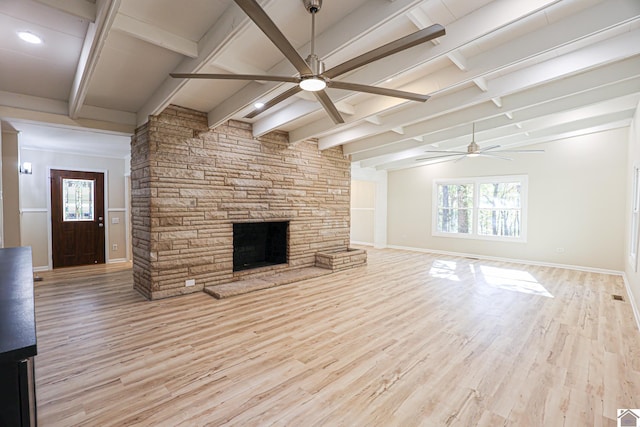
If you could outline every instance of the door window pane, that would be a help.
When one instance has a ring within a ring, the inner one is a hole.
[[[63,187],[62,195],[63,199],[63,221],[94,221],[94,180],[72,179],[63,179],[62,187]]]

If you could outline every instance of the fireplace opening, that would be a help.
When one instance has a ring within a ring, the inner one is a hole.
[[[289,222],[262,222],[258,223],[233,223],[233,271],[239,271],[268,266],[287,263],[287,235]]]

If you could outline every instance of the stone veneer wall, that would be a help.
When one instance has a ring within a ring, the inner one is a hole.
[[[259,138],[253,138],[250,124],[232,121],[211,130],[207,126],[207,114],[171,105],[158,116],[150,117],[149,122],[137,129],[132,141],[131,175],[132,193],[134,288],[151,300],[202,290],[206,286],[233,281],[233,222],[289,221],[289,263],[272,269],[278,271],[314,265],[316,252],[347,250],[349,243],[350,201],[350,163],[339,147],[319,152],[316,141],[307,141],[289,146],[287,133],[274,132]],[[185,287],[186,279],[195,279],[195,286]],[[245,278],[251,271],[241,273]]]

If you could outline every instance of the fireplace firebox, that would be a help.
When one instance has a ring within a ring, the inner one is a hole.
[[[288,228],[289,222],[261,222],[257,223],[233,223],[233,271],[239,271],[274,265],[287,263],[287,252]]]

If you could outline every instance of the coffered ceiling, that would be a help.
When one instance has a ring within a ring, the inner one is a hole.
[[[0,119],[23,133],[26,142],[31,132],[40,131],[35,140],[46,139],[49,126],[58,147],[64,145],[63,131],[69,130],[69,145],[90,141],[97,131],[100,150],[121,149],[132,130],[171,103],[207,112],[212,127],[232,118],[253,123],[255,136],[277,129],[289,131],[290,143],[317,137],[322,149],[342,144],[345,153],[363,166],[390,169],[415,166],[428,149],[464,149],[471,140],[472,122],[475,126],[477,143],[509,149],[629,125],[640,98],[640,4],[639,0],[326,0],[316,18],[316,52],[327,68],[437,22],[445,27],[447,35],[344,74],[340,80],[428,94],[432,97],[424,103],[333,89],[326,90],[346,122],[336,126],[314,97],[303,91],[251,119],[244,118],[258,101],[265,101],[293,87],[291,83],[172,79],[168,73],[226,73],[296,75],[295,68],[232,0],[0,0]],[[303,58],[310,52],[311,18],[300,0],[260,0],[260,4]],[[31,46],[18,38],[17,31],[28,31],[43,38],[43,43]]]

